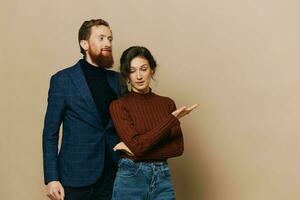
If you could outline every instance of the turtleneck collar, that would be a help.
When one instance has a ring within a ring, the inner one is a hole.
[[[91,64],[84,59],[81,59],[80,62],[81,66],[90,71],[94,71],[99,73],[100,72],[105,72],[105,69],[104,68],[95,66]]]
[[[154,96],[155,94],[153,93],[151,87],[148,93],[139,93],[132,90],[130,91],[130,95],[135,98],[139,99],[143,99],[141,100],[145,99],[145,100],[150,98]]]

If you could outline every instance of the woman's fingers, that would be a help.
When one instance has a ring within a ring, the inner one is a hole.
[[[117,144],[113,149],[115,151],[119,150],[123,151],[127,154],[131,156],[134,156],[134,153],[129,149],[125,143],[121,142]]]
[[[172,112],[174,113],[172,113],[176,118],[179,114],[180,116],[180,113],[186,109],[186,106],[182,106],[182,107]]]
[[[195,104],[191,106],[186,109],[189,110],[191,111],[197,107],[198,107],[198,104]]]
[[[172,114],[174,114],[176,118],[177,117],[179,119],[190,113],[190,112],[198,106],[198,104],[195,104],[189,107],[184,106],[173,112]]]
[[[130,156],[134,156],[134,154],[129,150],[131,149],[126,148],[128,149],[123,149],[124,152]]]
[[[122,142],[120,142],[116,145],[115,146],[113,149],[114,151],[121,150],[122,144],[125,144]]]

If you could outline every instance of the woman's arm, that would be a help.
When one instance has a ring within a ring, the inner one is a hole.
[[[179,156],[183,154],[184,146],[183,137],[182,132],[180,126],[177,126],[172,128],[168,138],[151,147],[143,156],[142,160],[161,160],[173,157]],[[112,149],[115,151],[119,150],[124,152],[125,153],[130,156],[135,156],[133,153],[127,146],[124,142],[120,142]]]
[[[110,105],[110,110],[111,116],[118,134],[121,139],[128,147],[133,153],[137,157],[143,156],[147,150],[148,150],[163,139],[167,137],[170,133],[171,128],[181,125],[179,121],[174,115],[170,114],[153,129],[145,133],[140,133],[135,130],[134,124],[127,109],[124,107],[120,101],[115,101]]]
[[[161,142],[155,145],[144,154],[143,159],[148,160],[159,160],[166,159],[182,155],[184,150],[184,144],[183,135],[180,126],[175,126],[177,127],[173,127],[171,132],[169,136],[165,141],[161,141]]]

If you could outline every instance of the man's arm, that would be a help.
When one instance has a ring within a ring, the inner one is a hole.
[[[48,194],[53,190],[64,192],[60,188],[60,182],[59,185],[53,183],[60,180],[58,169],[57,170],[58,163],[57,159],[58,155],[58,147],[59,129],[63,119],[65,108],[65,103],[63,87],[63,83],[62,82],[63,78],[59,73],[51,77],[50,86],[48,94],[48,104],[44,122],[43,137],[43,150],[44,172],[44,179],[47,186]],[[54,187],[49,187],[50,185],[55,186],[55,189],[50,189]],[[52,184],[47,184],[51,182]]]

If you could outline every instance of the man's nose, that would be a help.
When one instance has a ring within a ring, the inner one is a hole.
[[[112,45],[112,41],[108,39],[106,39],[105,42],[105,47],[111,47]]]

